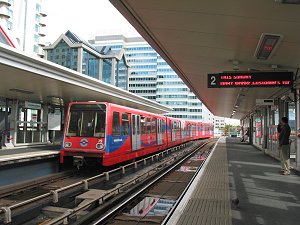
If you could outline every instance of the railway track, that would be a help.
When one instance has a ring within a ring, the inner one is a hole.
[[[82,218],[74,224],[89,224],[98,225],[102,224],[117,225],[134,225],[141,224],[146,225],[161,224],[173,206],[180,197],[188,188],[190,183],[202,166],[215,143],[214,141],[210,143],[205,143],[196,149],[190,152],[173,164],[166,168],[161,173],[154,176],[152,180],[139,188],[137,187],[134,192],[123,200],[122,202],[112,206],[111,210],[110,210],[99,217],[95,219],[90,215]],[[195,155],[201,149],[202,153]]]
[[[202,141],[195,142],[186,144],[169,149],[138,161],[91,177],[86,177],[70,184],[71,179],[66,177],[60,180],[56,186],[54,181],[50,185],[46,183],[43,187],[48,191],[39,195],[35,194],[30,198],[23,199],[18,197],[10,198],[5,205],[2,201],[6,198],[0,199],[1,206],[0,209],[0,224],[70,224],[75,223],[80,224],[80,220],[85,224],[82,220],[86,219],[91,220],[93,214],[101,209],[107,209],[112,208],[111,204],[116,201],[120,202],[124,200],[124,196],[129,196],[129,193],[134,193],[136,189],[163,171],[176,161],[181,161],[181,157],[192,152],[201,143],[205,143]],[[12,201],[12,199],[18,199],[18,201]],[[32,185],[30,190],[34,189]]]

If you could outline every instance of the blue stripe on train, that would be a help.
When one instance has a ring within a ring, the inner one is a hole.
[[[111,153],[117,150],[123,146],[123,145],[129,137],[130,136],[114,136],[108,135],[106,138],[106,147],[105,149],[106,153]]]

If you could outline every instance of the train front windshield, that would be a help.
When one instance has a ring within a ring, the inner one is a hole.
[[[105,138],[105,132],[106,110],[106,106],[103,104],[72,104],[69,110],[69,121],[66,135],[72,137],[86,137]]]

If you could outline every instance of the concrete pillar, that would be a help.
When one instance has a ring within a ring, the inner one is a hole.
[[[9,103],[9,99],[6,98],[5,101],[5,116],[4,121],[5,123],[4,130],[8,131],[9,129],[9,122],[8,111]],[[4,144],[7,140],[8,134],[7,131],[3,137],[4,139],[1,144],[1,146],[3,142]]]
[[[43,129],[44,129],[42,133],[41,132],[42,138],[41,142],[45,142],[49,141],[49,133],[47,124],[48,120],[48,114],[49,114],[48,110],[48,106],[44,104],[42,106],[42,121],[40,121],[46,124],[43,124]]]
[[[254,124],[253,119],[253,115],[251,115],[249,119],[249,127],[250,131],[249,134],[250,134],[249,139],[249,143],[252,144],[253,144],[253,130]]]
[[[98,77],[99,80],[102,81],[102,77],[103,67],[103,59],[99,58],[99,62],[98,73],[99,74]]]
[[[280,121],[275,121],[275,124],[278,124],[281,120],[281,118],[285,116],[285,110],[286,112],[285,107],[285,102],[281,100],[279,100],[278,103],[279,120]]]
[[[262,126],[263,132],[262,130],[263,140],[262,147],[266,149],[268,148],[268,129],[269,115],[270,107],[267,107],[263,109],[262,113],[263,118],[263,122]]]
[[[18,100],[13,100],[12,103],[11,107],[11,111],[9,127],[10,132],[9,135],[10,138],[9,139],[5,138],[5,146],[8,147],[14,147],[15,143],[16,145],[17,133],[17,122],[19,118],[18,111]]]
[[[83,73],[82,72],[82,68],[83,54],[83,48],[78,48],[78,52],[77,65],[77,72]]]
[[[115,75],[116,63],[116,59],[114,58],[113,57],[112,62],[111,77],[111,84],[114,85],[115,85]]]
[[[116,64],[115,77],[116,80],[114,81],[116,82],[115,85],[115,86],[119,87],[119,62],[120,61],[116,60]]]
[[[296,116],[296,126],[297,134],[300,134],[300,101],[296,101],[298,102],[295,102]],[[296,137],[296,164],[297,168],[299,168],[300,170],[300,137]],[[297,96],[299,96],[300,92],[298,88],[297,91]]]

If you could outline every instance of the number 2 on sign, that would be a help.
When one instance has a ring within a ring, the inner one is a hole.
[[[216,77],[215,76],[211,76],[211,85],[216,85]]]

